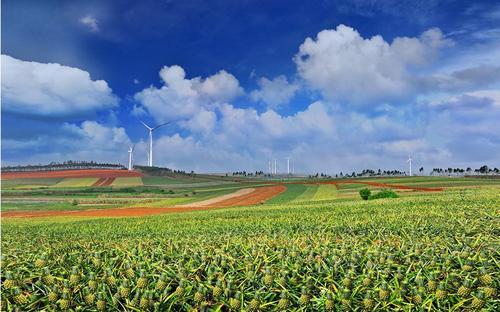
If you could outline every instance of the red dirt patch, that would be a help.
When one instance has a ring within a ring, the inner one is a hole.
[[[92,187],[100,186],[106,179],[107,178],[99,178],[97,181],[92,184]]]
[[[157,208],[145,207],[123,208],[99,209],[64,211],[10,211],[1,213],[1,217],[19,217],[23,218],[40,217],[65,216],[72,217],[132,217],[150,215],[155,215],[165,213],[183,212],[204,210],[240,206],[246,206],[258,204],[275,196],[286,190],[285,185],[277,185],[275,186],[259,187],[250,193],[225,200],[217,203],[212,206],[194,207],[177,207]]]
[[[6,180],[12,179],[29,178],[79,178],[90,177],[105,178],[128,177],[141,177],[144,175],[141,173],[136,171],[120,170],[105,169],[99,170],[85,170],[71,170],[49,171],[42,171],[20,172],[5,172],[1,174],[1,179]]]
[[[113,178],[99,178],[92,186],[92,187],[107,186],[111,185],[114,181],[117,178],[111,177]]]

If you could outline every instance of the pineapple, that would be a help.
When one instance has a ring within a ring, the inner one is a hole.
[[[140,276],[136,284],[137,288],[142,289],[146,287],[147,283],[147,279],[143,270],[140,271]]]
[[[479,279],[483,285],[491,285],[493,283],[493,279],[491,275],[488,274],[484,268],[481,268],[480,272],[481,274],[479,278]]]
[[[215,285],[212,292],[214,297],[216,298],[221,296],[223,292],[221,288],[221,284],[220,280],[218,280]]]
[[[181,280],[179,283],[179,284],[175,291],[175,294],[180,297],[184,295],[185,289],[183,285],[183,281]]]
[[[80,275],[79,275],[76,267],[73,267],[72,270],[72,272],[69,279],[70,285],[75,286],[79,283],[80,279]]]
[[[15,295],[13,299],[15,304],[20,305],[24,305],[28,303],[28,301],[29,297],[21,292],[17,287],[15,291],[14,293]]]
[[[236,310],[240,309],[241,305],[241,302],[239,298],[241,298],[241,293],[239,292],[237,292],[234,297],[229,300],[229,305],[232,310]]]
[[[56,288],[52,288],[49,292],[47,297],[48,297],[49,302],[54,303],[58,300],[58,295],[55,289]]]
[[[384,281],[381,286],[379,290],[379,299],[383,301],[384,301],[389,297],[390,293],[388,289],[387,283]]]
[[[149,300],[147,296],[148,295],[143,295],[141,299],[140,298],[139,306],[141,309],[146,310],[149,306]]]
[[[3,287],[7,289],[13,288],[15,287],[17,283],[16,282],[13,278],[12,274],[9,272],[7,272],[5,276],[5,280],[3,282]]]
[[[200,303],[204,300],[205,297],[203,293],[203,288],[200,286],[199,286],[197,291],[194,295],[194,301],[199,304]]]
[[[128,280],[124,280],[122,284],[119,289],[119,294],[121,298],[127,298],[129,296],[130,292],[130,288],[127,281]]]
[[[367,292],[367,293],[364,299],[363,300],[363,307],[367,310],[369,311],[373,309],[375,305],[375,301],[372,298],[371,292]]]
[[[289,302],[288,296],[286,291],[283,291],[281,294],[280,298],[281,298],[278,303],[278,309],[280,310],[284,310],[286,311],[290,305],[290,300]]]
[[[135,277],[135,273],[133,269],[131,267],[129,263],[127,263],[125,269],[125,276],[130,279],[131,279]]]
[[[261,304],[258,293],[257,295],[256,293],[254,297],[250,302],[249,307],[251,311],[258,311],[260,308]]]
[[[327,297],[325,303],[325,309],[328,311],[333,311],[334,309],[334,302],[332,297],[330,293],[327,293]]]
[[[111,270],[109,268],[106,274],[106,282],[110,287],[111,285],[111,287],[116,285],[116,279],[113,275]]]
[[[421,305],[423,300],[421,292],[416,292],[412,297],[412,299],[411,297],[413,303],[418,306]]]
[[[70,305],[70,300],[69,302],[68,296],[65,292],[64,294],[63,292],[62,297],[59,301],[59,306],[61,310],[65,310],[69,309]]]
[[[442,300],[445,299],[448,293],[445,289],[444,284],[439,284],[438,288],[435,293],[435,295],[438,300]]]
[[[35,266],[39,268],[44,267],[46,264],[45,255],[42,255],[41,257],[35,260]]]
[[[88,293],[84,298],[85,301],[87,305],[92,305],[94,303],[95,299],[95,294],[92,293]]]
[[[310,299],[310,297],[307,291],[306,287],[302,287],[302,291],[301,295],[299,299],[299,303],[301,306],[305,306],[309,303]]]
[[[473,299],[471,303],[471,308],[474,309],[478,310],[482,308],[483,307],[485,303],[483,299],[483,293],[478,293],[477,295],[473,297]]]
[[[266,286],[271,286],[274,280],[272,275],[269,269],[267,267],[265,273],[265,274],[263,278],[263,281]]]
[[[51,275],[49,269],[45,267],[44,272],[43,280],[46,285],[51,285],[53,284],[55,280],[54,276]]]
[[[167,284],[165,275],[162,275],[158,281],[156,285],[156,289],[161,290],[159,291],[163,291],[165,288]]]
[[[466,280],[459,288],[458,291],[458,295],[461,297],[467,297],[469,296],[471,291],[470,282]]]
[[[483,287],[482,289],[484,293],[484,297],[488,298],[492,298],[495,297],[496,293],[496,288],[492,287]]]
[[[428,281],[427,284],[427,289],[429,292],[433,292],[435,291],[437,287],[437,283],[432,276]]]

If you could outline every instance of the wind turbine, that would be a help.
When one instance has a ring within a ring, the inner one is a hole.
[[[146,124],[142,121],[140,121],[149,131],[149,149],[148,166],[152,167],[153,165],[153,131],[161,127],[170,123],[170,122],[165,123],[158,125],[154,127],[151,127]]]
[[[409,156],[407,161],[409,164],[409,176],[412,176],[412,159],[410,155]]]
[[[274,159],[274,173],[277,174],[277,161],[278,160]]]
[[[128,170],[131,171],[133,170],[132,162],[133,160],[133,151],[135,147],[135,143],[133,146],[129,146],[129,151],[128,149],[129,157],[129,161]]]
[[[285,159],[287,160],[287,174],[290,175],[290,157],[286,157]]]

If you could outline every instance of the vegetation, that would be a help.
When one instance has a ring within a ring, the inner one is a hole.
[[[399,196],[393,191],[388,189],[384,189],[379,192],[369,196],[369,199],[373,199],[390,198],[398,198]]]
[[[79,306],[86,310],[156,310],[189,311],[194,308],[232,310],[339,310],[344,309],[367,310],[421,309],[428,310],[459,310],[483,308],[492,311],[498,308],[498,227],[499,201],[496,189],[471,189],[388,201],[352,202],[323,201],[297,205],[281,204],[256,207],[168,215],[135,219],[58,220],[3,220],[2,245],[4,257],[2,263],[2,310],[19,310],[23,311],[73,309]]]
[[[64,162],[53,162],[44,165],[40,164],[36,165],[27,165],[7,166],[0,168],[4,172],[11,172],[34,171],[47,171],[64,170],[87,169],[126,169],[123,165],[119,164],[104,163],[100,163],[92,161],[79,161],[69,160]]]
[[[364,200],[368,200],[371,195],[371,192],[368,188],[364,188],[359,191],[360,197]]]

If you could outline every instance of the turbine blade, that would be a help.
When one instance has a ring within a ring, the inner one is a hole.
[[[152,128],[153,131],[160,127],[162,127],[162,126],[170,124],[172,122],[167,122],[162,124],[155,126],[157,127]]]
[[[139,120],[147,129],[151,130],[154,129],[150,127],[141,120]]]

